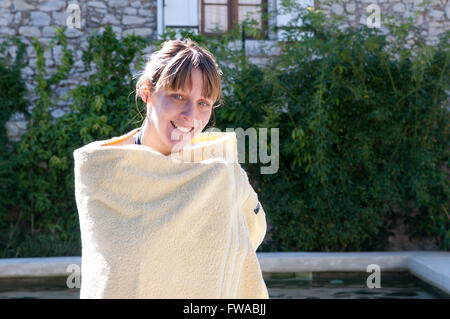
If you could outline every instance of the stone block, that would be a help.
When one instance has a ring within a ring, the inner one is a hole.
[[[144,37],[150,37],[153,33],[153,29],[150,27],[146,28],[140,28],[128,29],[123,31],[123,36],[126,36],[132,34],[134,31],[135,35]]]
[[[60,45],[56,45],[58,46],[53,47],[53,56],[56,62],[62,61],[61,60],[63,56],[62,47]]]
[[[33,47],[31,46],[27,46],[26,51],[28,57],[31,58],[36,57],[36,53]]]
[[[429,14],[429,16],[434,17],[432,18],[438,19],[442,18],[444,16],[444,12],[442,11],[436,10],[432,10]]]
[[[43,36],[48,37],[53,37],[55,34],[56,33],[54,28],[50,26],[45,26],[42,31]]]
[[[139,15],[142,16],[146,17],[151,16],[155,15],[153,14],[155,13],[151,10],[143,9],[139,9]]]
[[[339,15],[341,15],[343,12],[344,11],[341,5],[337,3],[333,3],[331,7],[331,11],[336,14]]]
[[[360,16],[360,24],[367,25],[367,16],[363,14],[363,15]]]
[[[123,37],[122,36],[122,28],[117,26],[112,26],[112,30],[116,35],[119,38]]]
[[[107,13],[108,10],[107,9],[99,8],[94,8],[94,12],[101,14],[103,14],[103,15]]]
[[[403,17],[406,18],[414,18],[415,16],[414,12],[410,10],[408,10],[404,13]]]
[[[13,20],[14,17],[13,14],[12,14],[5,10],[0,10],[0,26],[9,26]]]
[[[101,21],[101,24],[110,24],[119,25],[120,23],[119,19],[114,15],[112,14],[106,14]]]
[[[19,27],[19,34],[22,35],[32,37],[40,37],[41,35],[40,29],[38,27],[32,26],[23,26]]]
[[[103,2],[97,1],[89,1],[87,4],[88,7],[103,8],[107,8],[105,4]]]
[[[137,15],[137,9],[135,8],[125,8],[123,12],[125,13],[123,14],[132,15]]]
[[[47,67],[51,67],[55,65],[54,60],[50,58],[51,59],[46,59],[45,62],[45,66]]]
[[[35,26],[41,26],[50,25],[50,20],[51,20],[50,16],[46,13],[37,11],[32,11],[34,12],[30,12],[31,24]]]
[[[423,22],[424,18],[423,20],[423,16],[424,15],[420,14],[414,17],[415,21],[415,25],[420,26]]]
[[[443,29],[441,28],[433,28],[429,29],[429,36],[434,37],[440,35],[443,31]]]
[[[14,0],[13,2],[15,11],[16,10],[31,10],[36,9],[36,7],[35,5],[28,2],[29,1],[21,0]]]
[[[53,110],[51,113],[51,114],[53,117],[54,118],[58,118],[64,115],[67,112],[65,112],[61,109],[58,108],[58,109]]]
[[[129,4],[129,2],[128,1],[120,0],[109,0],[107,3],[109,7],[113,8],[124,7],[128,6]]]
[[[75,61],[75,62],[73,66],[75,68],[82,68],[84,67],[84,63],[80,60],[79,60]]]
[[[44,11],[58,11],[66,7],[66,3],[65,1],[57,0],[50,0],[45,3],[41,5],[39,5],[39,10]]]
[[[9,27],[6,27],[0,26],[0,36],[3,36],[8,35],[12,36],[16,34],[15,30]]]
[[[100,19],[99,17],[95,15],[91,15],[90,17],[89,15],[89,19],[91,23],[99,24],[100,23]]]
[[[404,13],[406,9],[405,5],[404,4],[400,2],[400,3],[395,4],[393,8],[393,11],[399,13]]]
[[[23,24],[22,21],[22,15],[20,10],[18,13],[17,11],[14,17],[14,23],[17,25]]]
[[[355,2],[351,1],[353,2],[349,2],[345,4],[345,10],[349,13],[354,13],[356,8]]]
[[[6,125],[7,135],[9,138],[16,137],[19,135],[19,129],[16,125],[15,122],[9,121],[5,123],[7,124]]]
[[[135,8],[141,8],[142,6],[141,2],[139,1],[135,1],[131,0],[134,2],[131,2],[131,6]]]
[[[442,22],[430,21],[429,22],[429,28],[441,28],[443,26]]]
[[[69,17],[70,13],[64,12],[52,12],[52,14],[53,22],[57,25],[66,27],[67,25],[67,18]]]
[[[145,18],[140,17],[136,16],[132,16],[124,15],[122,19],[122,23],[125,25],[131,25],[142,24],[146,22]]]
[[[75,28],[67,28],[65,31],[67,38],[75,38],[80,37],[83,33],[83,32]]]
[[[12,1],[10,0],[4,0],[0,1],[0,8],[7,8],[11,7],[12,3]]]
[[[34,73],[33,69],[28,66],[27,66],[22,69],[22,73],[24,73],[26,75],[33,75]]]
[[[20,130],[18,131],[22,131],[26,130],[27,126],[27,121],[25,120],[15,121],[16,127]]]

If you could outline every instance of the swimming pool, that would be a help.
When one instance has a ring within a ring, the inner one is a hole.
[[[368,288],[366,282],[369,273],[363,272],[314,272],[306,276],[293,273],[272,273],[265,276],[265,280],[271,299],[308,299],[312,298],[329,299],[431,299],[450,299],[450,295],[438,289],[419,279],[408,272],[383,272],[381,276],[381,288]],[[80,289],[66,287],[66,277],[51,277],[49,278],[28,278],[0,279],[0,299],[34,298],[59,299],[79,299]]]
[[[380,288],[368,288],[366,283],[369,273],[365,272],[312,272],[310,278],[300,278],[295,276],[295,273],[281,273],[275,274],[270,278],[266,278],[265,281],[269,291],[269,297],[273,299],[309,299],[313,298],[326,299],[450,299],[450,295],[419,279],[406,271],[399,272],[383,272],[380,277]]]

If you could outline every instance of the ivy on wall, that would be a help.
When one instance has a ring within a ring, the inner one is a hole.
[[[375,29],[339,29],[319,12],[298,10],[303,22],[301,27],[285,27],[293,39],[302,34],[303,40],[280,42],[280,54],[271,58],[266,67],[251,64],[239,46],[229,46],[241,36],[238,28],[228,35],[218,38],[208,38],[182,31],[184,37],[190,37],[213,52],[223,72],[223,105],[216,110],[216,126],[223,131],[227,128],[279,128],[279,169],[276,174],[259,175],[259,164],[243,163],[266,211],[269,229],[260,251],[350,251],[383,249],[396,223],[405,222],[410,237],[434,236],[442,250],[449,250],[450,234],[448,171],[448,136],[449,110],[445,105],[449,88],[449,32],[443,34],[439,45],[427,46],[417,31],[413,41],[404,35],[414,29],[408,24],[390,25],[393,42]],[[42,48],[37,40],[33,41],[38,61],[37,87],[35,93],[39,98],[30,117],[28,129],[17,146],[2,154],[0,170],[2,197],[0,204],[0,253],[1,257],[81,255],[78,219],[73,190],[73,150],[92,141],[121,135],[136,126],[138,115],[131,93],[136,83],[129,65],[136,60],[143,67],[143,49],[151,44],[156,48],[164,41],[148,41],[133,35],[118,39],[109,26],[102,34],[92,33],[82,57],[86,71],[94,70],[86,85],[80,85],[68,94],[72,101],[71,111],[56,120],[51,118],[48,108],[56,102],[51,89],[69,74],[73,59],[62,32],[56,32],[55,41],[63,46],[63,57],[57,71],[49,76],[45,71]],[[0,68],[15,79],[0,77],[0,87],[9,87],[10,95],[0,96],[1,102],[12,106],[3,111],[6,119],[14,111],[25,111],[26,101],[12,101],[25,91],[19,82],[20,65],[14,69],[12,65],[0,59]],[[165,39],[178,37],[174,31],[165,33]],[[3,132],[1,145],[10,144]],[[16,81],[17,87],[7,84]]]

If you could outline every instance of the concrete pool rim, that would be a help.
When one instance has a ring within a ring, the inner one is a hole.
[[[413,275],[450,295],[450,252],[436,251],[406,251],[384,252],[379,252],[256,252],[263,274],[278,273],[338,272],[366,272],[368,264],[378,264],[381,271],[408,271]],[[69,256],[67,257],[41,257],[19,258],[0,258],[0,278],[66,277],[71,273],[66,270],[69,265],[74,264],[81,266],[81,256]]]

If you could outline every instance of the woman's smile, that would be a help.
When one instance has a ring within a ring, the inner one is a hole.
[[[179,125],[172,121],[169,122],[172,124],[173,128],[178,130],[182,133],[192,133],[194,127],[192,126],[185,126]]]
[[[174,121],[170,121],[170,127],[171,129],[169,133],[169,140],[172,142],[176,142],[178,146],[173,148],[175,149],[174,150],[181,147],[186,143],[192,138],[194,137],[193,135],[194,127],[188,128],[181,126],[176,125]]]

